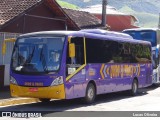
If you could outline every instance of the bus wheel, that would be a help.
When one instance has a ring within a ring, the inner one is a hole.
[[[96,95],[96,91],[95,86],[91,83],[89,83],[86,90],[85,100],[85,104],[86,103],[90,104],[94,102]]]
[[[132,96],[136,96],[138,92],[138,83],[136,79],[134,79],[132,85],[131,94]]]
[[[39,99],[39,100],[44,103],[46,103],[50,101],[50,99],[42,98]]]

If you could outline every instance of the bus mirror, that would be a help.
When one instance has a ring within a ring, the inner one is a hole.
[[[6,44],[7,43],[3,42],[2,47],[2,55],[5,55],[6,53]]]
[[[75,44],[74,43],[70,43],[69,46],[69,57],[73,58],[74,56],[75,58]]]

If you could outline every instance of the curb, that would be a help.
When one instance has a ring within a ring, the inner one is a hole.
[[[0,100],[0,107],[3,106],[4,107],[5,106],[14,105],[28,103],[34,103],[32,102],[36,103],[34,102],[39,102],[39,100],[35,98],[9,98],[11,99],[6,99]]]

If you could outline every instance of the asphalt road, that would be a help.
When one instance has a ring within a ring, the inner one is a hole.
[[[85,112],[92,111],[160,111],[160,87],[152,87],[154,86],[150,87],[140,90],[139,94],[136,96],[135,97],[129,96],[127,92],[112,93],[110,94],[101,95],[97,96],[96,100],[93,104],[89,105],[84,104],[81,99],[67,100],[63,100],[51,101],[47,103],[43,103],[39,102],[40,103],[34,103],[18,105],[2,107],[0,107],[0,110],[1,112],[6,111],[14,111],[23,113],[24,112],[40,112],[40,114],[43,110],[42,116],[53,116],[57,115],[59,116],[63,115],[58,111],[73,111],[71,112],[67,112],[67,114],[75,114],[75,115],[79,112],[72,112],[75,111],[86,111],[81,113],[82,114],[88,114]],[[93,114],[95,113],[93,112],[89,112]],[[101,116],[102,113],[98,115]]]

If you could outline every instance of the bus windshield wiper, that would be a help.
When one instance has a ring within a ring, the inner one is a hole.
[[[31,54],[30,54],[25,63],[26,64],[31,63],[35,50],[35,45],[34,47]]]
[[[45,48],[42,48],[40,54],[40,61],[42,61],[42,65],[45,72],[48,72],[48,70],[45,57],[43,53],[43,49]]]

